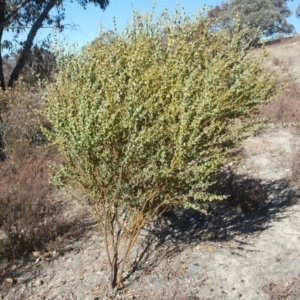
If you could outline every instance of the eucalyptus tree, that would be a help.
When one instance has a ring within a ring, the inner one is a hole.
[[[18,78],[28,58],[31,49],[34,44],[34,40],[38,31],[45,26],[56,26],[61,32],[64,28],[63,21],[65,18],[65,9],[64,5],[65,1],[61,0],[0,0],[0,80],[1,88],[5,91],[5,80],[3,72],[3,50],[11,45],[13,41],[9,40],[3,41],[3,34],[6,30],[14,33],[14,40],[17,40],[21,44],[17,61],[9,77],[8,86],[12,87],[14,83]],[[109,0],[76,0],[84,9],[90,3],[100,7],[103,11],[109,3]],[[19,39],[19,35],[29,29],[26,39],[21,43]],[[55,10],[55,14],[50,14],[50,12]]]
[[[300,17],[300,3],[296,9],[296,16],[299,17]]]
[[[224,29],[231,30],[234,23],[235,18],[239,19],[240,24],[250,29],[249,34],[251,35],[250,39],[256,36],[256,41],[263,37],[274,37],[280,35],[288,35],[295,32],[294,26],[288,23],[287,19],[292,13],[287,4],[289,0],[230,0],[221,4],[221,6],[216,6],[209,10],[207,14],[208,17],[213,18],[218,17],[220,21],[219,22],[220,27]]]

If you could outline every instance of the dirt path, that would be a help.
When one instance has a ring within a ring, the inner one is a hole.
[[[300,299],[300,207],[297,193],[289,185],[289,180],[295,167],[292,158],[300,145],[300,137],[290,129],[269,129],[258,135],[247,139],[244,145],[246,158],[235,171],[235,183],[224,187],[231,190],[243,205],[230,205],[224,202],[212,210],[212,215],[207,217],[194,212],[169,212],[161,223],[154,227],[161,230],[144,231],[139,243],[141,247],[135,267],[126,279],[127,287],[116,299],[131,299],[135,298],[152,299],[187,299],[191,300],[202,299]],[[64,248],[52,253],[38,253],[28,261],[1,262],[0,267],[5,274],[5,281],[0,286],[0,299],[108,299],[106,294],[107,284],[106,265],[101,240],[94,224],[88,232],[86,236]],[[147,247],[145,253],[141,253],[142,247]],[[132,256],[132,264],[136,257]]]

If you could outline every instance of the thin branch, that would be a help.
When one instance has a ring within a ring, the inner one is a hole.
[[[30,29],[33,27],[31,26],[23,26],[17,25],[19,26],[13,26],[5,28],[5,30],[22,29]],[[80,27],[79,25],[75,24],[68,24],[70,23],[62,25],[65,29],[66,28],[76,30],[78,30],[74,28],[78,27],[76,28]],[[53,29],[58,27],[52,26],[42,26],[41,29]]]
[[[144,209],[145,209],[147,204],[150,200],[154,198],[158,192],[159,191],[154,191],[146,200],[139,214],[136,219],[135,226],[132,233],[127,245],[126,248],[125,252],[121,261],[121,266],[119,270],[119,276],[117,285],[117,289],[121,288],[123,286],[122,281],[122,275],[125,265],[126,260],[129,253],[136,241],[143,226],[144,226],[151,221],[159,209],[164,203],[164,202],[160,203],[153,211],[147,219],[144,213]]]

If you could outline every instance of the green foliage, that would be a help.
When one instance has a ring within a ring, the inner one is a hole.
[[[287,18],[291,15],[291,12],[287,5],[287,0],[230,0],[222,3],[221,7],[217,6],[208,12],[208,17],[220,17],[220,22],[221,28],[227,29],[231,29],[234,23],[233,20],[236,16],[240,19],[242,24],[249,29],[250,38],[256,37],[258,31],[258,39],[262,37],[272,37],[280,35],[291,34],[295,32],[294,26],[287,22]]]
[[[58,172],[56,178],[58,184],[69,184],[84,191],[93,207],[95,217],[104,236],[104,242],[111,271],[111,285],[115,287],[118,273],[117,287],[121,287],[121,276],[126,258],[136,239],[141,228],[153,220],[162,209],[169,205],[204,209],[207,201],[224,198],[207,192],[220,167],[231,159],[231,150],[239,141],[249,126],[245,120],[254,105],[268,102],[276,93],[276,78],[262,69],[265,53],[258,57],[249,56],[243,45],[244,31],[235,30],[232,34],[212,30],[212,22],[199,15],[195,20],[177,11],[172,16],[165,10],[155,22],[151,13],[144,15],[135,12],[133,22],[120,34],[116,32],[108,39],[99,39],[81,53],[62,53],[58,62],[60,71],[55,82],[49,86],[44,96],[47,117],[52,124],[52,131],[44,131],[49,139],[58,145],[67,160]],[[124,242],[125,251],[119,271],[118,250]]]

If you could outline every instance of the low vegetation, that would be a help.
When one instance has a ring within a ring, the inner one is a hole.
[[[46,127],[51,125],[40,115],[41,109],[41,92],[36,88],[28,90],[26,81],[23,83],[19,83],[14,90],[7,91],[1,95],[2,108],[0,116],[0,139],[1,143],[0,170],[0,249],[0,259],[8,259],[27,258],[34,251],[42,250],[47,251],[63,246],[69,238],[78,237],[85,228],[81,213],[65,218],[70,207],[58,197],[58,191],[49,181],[49,175],[54,173],[49,164],[62,162],[62,158],[55,147],[48,144],[46,138],[39,129],[41,124]],[[83,209],[82,213],[86,213]]]

